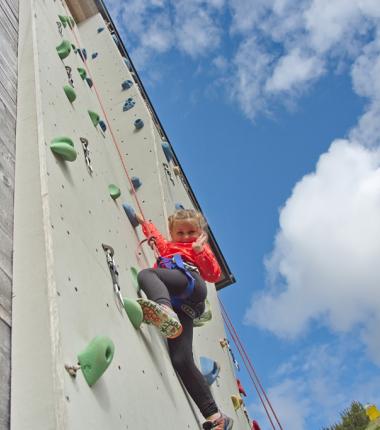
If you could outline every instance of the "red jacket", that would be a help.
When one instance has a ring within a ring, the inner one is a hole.
[[[215,257],[208,244],[205,244],[203,249],[200,253],[196,253],[192,248],[192,243],[177,242],[167,241],[151,222],[145,221],[142,225],[143,234],[148,238],[154,238],[160,256],[169,258],[176,254],[180,254],[184,260],[190,264],[197,266],[203,279],[209,282],[216,282],[219,280],[221,273],[220,267]]]

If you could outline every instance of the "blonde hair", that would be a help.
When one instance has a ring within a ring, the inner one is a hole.
[[[181,220],[181,221],[186,220],[193,220],[197,222],[202,230],[206,229],[207,223],[205,219],[201,213],[192,209],[181,209],[179,210],[178,210],[173,214],[168,217],[169,230],[171,231],[173,227],[175,222]]]

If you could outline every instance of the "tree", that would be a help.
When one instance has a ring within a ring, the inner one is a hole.
[[[341,418],[341,422],[330,427],[325,428],[322,430],[364,430],[367,428],[369,421],[364,408],[362,404],[358,402],[353,402],[350,407],[346,409],[340,413]]]

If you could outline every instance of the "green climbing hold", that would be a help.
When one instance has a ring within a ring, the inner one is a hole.
[[[67,40],[63,40],[56,48],[58,54],[61,59],[63,59],[67,57],[70,53],[71,49],[71,43],[68,41]]]
[[[63,26],[66,28],[67,24],[68,24],[68,18],[67,16],[59,15],[58,16]]]
[[[76,94],[73,88],[69,85],[65,85],[63,88],[66,95],[70,102],[71,103],[73,103],[74,102],[76,98]]]
[[[94,126],[96,127],[98,125],[100,118],[100,116],[96,113],[92,111],[88,110],[88,113]]]
[[[139,289],[140,291],[140,288],[137,277],[138,275],[138,271],[135,267],[131,267],[132,282],[134,287],[138,293]]]
[[[80,76],[83,80],[85,80],[87,75],[86,70],[83,68],[79,68],[81,67],[77,68],[77,70]]]
[[[115,348],[112,340],[104,336],[97,336],[92,340],[82,352],[78,354],[78,362],[88,385],[90,386],[94,385],[106,370],[112,361],[114,354]]]
[[[137,329],[141,326],[143,319],[143,312],[141,306],[134,300],[128,298],[124,298],[124,308],[133,326]]]
[[[120,197],[121,193],[120,189],[115,185],[114,184],[110,184],[108,187],[110,195],[114,200]]]
[[[74,147],[73,141],[70,138],[66,137],[57,137],[52,140],[50,145],[50,149],[57,155],[67,161],[74,161],[77,157],[77,153]]]
[[[193,319],[193,326],[196,327],[200,327],[204,325],[205,323],[209,322],[212,318],[212,314],[210,302],[206,299],[205,302],[205,311],[197,318]]]
[[[75,25],[75,21],[70,15],[68,18],[67,16],[67,21],[70,27],[73,28]]]

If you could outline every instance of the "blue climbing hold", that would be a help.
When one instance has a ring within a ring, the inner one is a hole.
[[[93,84],[93,83],[92,79],[87,77],[86,80],[86,81],[90,88],[92,88]]]
[[[134,102],[133,98],[128,98],[125,102],[123,106],[123,110],[124,112],[127,111],[135,106],[135,100]]]
[[[100,27],[97,29],[97,33],[102,33],[100,32],[104,31],[105,28],[104,27]]]
[[[200,357],[200,360],[201,372],[205,378],[208,384],[208,385],[212,385],[214,383],[218,376],[220,372],[220,364],[215,361],[209,358],[205,357]]]
[[[131,178],[131,181],[135,190],[136,190],[141,187],[142,183],[140,179],[137,177],[135,176]]]
[[[135,211],[132,206],[131,206],[126,203],[125,202],[122,206],[127,216],[133,227],[137,227],[139,224],[137,220]]]
[[[134,123],[136,129],[140,129],[143,128],[144,124],[143,120],[141,119],[136,119]]]
[[[122,82],[121,86],[123,91],[128,89],[132,87],[133,83],[131,80],[126,80]]]
[[[87,52],[85,48],[82,49],[82,54],[84,59],[87,60]]]
[[[102,120],[101,119],[98,123],[98,125],[99,125],[103,132],[105,132],[107,129],[105,122]]]
[[[95,51],[92,55],[92,59],[95,59],[98,55],[97,51],[96,53]]]
[[[166,158],[169,163],[174,157],[171,147],[168,142],[162,142],[162,148]]]
[[[176,203],[175,206],[175,210],[183,210],[185,209],[183,205],[180,203]]]

